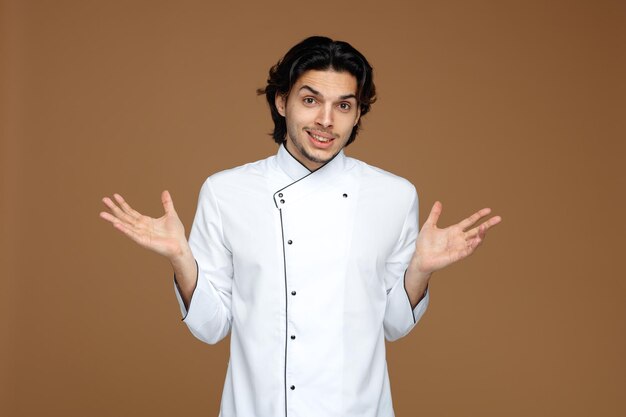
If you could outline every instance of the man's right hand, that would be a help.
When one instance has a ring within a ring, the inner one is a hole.
[[[135,210],[118,194],[113,194],[117,204],[108,197],[103,198],[103,203],[109,208],[111,212],[100,212],[100,217],[110,222],[114,227],[122,232],[131,239],[142,246],[166,257],[170,260],[185,304],[189,306],[190,299],[196,285],[197,267],[186,238],[184,226],[176,213],[170,194],[167,190],[162,192],[161,198],[165,213],[161,218],[154,218],[143,215]]]
[[[118,194],[113,194],[117,204],[108,197],[103,198],[103,202],[112,212],[101,212],[100,217],[110,222],[116,228],[138,244],[146,248],[164,256],[171,260],[181,256],[188,246],[185,236],[184,227],[176,212],[170,195],[168,191],[163,191],[161,198],[165,213],[161,218],[154,218],[143,215],[135,210]]]

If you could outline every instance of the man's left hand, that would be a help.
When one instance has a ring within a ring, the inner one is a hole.
[[[491,213],[491,208],[483,208],[460,222],[456,224],[443,229],[436,226],[442,210],[442,205],[438,200],[433,206],[429,215],[418,235],[416,242],[416,248],[405,277],[405,285],[411,299],[413,308],[427,287],[432,273],[471,255],[484,240],[487,232],[490,228],[501,222],[501,216],[494,216],[479,225],[474,226],[477,222]]]
[[[442,211],[442,205],[438,200],[433,206],[429,215],[417,237],[415,253],[411,262],[413,267],[423,274],[430,274],[466,257],[472,254],[483,241],[489,229],[501,222],[501,216],[494,216],[479,225],[473,227],[478,221],[491,213],[491,208],[484,208],[458,223],[443,229],[437,227],[437,222]]]

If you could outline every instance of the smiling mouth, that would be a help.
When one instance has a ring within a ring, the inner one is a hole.
[[[334,137],[327,137],[316,134],[310,131],[306,131],[309,135],[311,137],[315,140],[321,143],[328,143],[334,140]]]

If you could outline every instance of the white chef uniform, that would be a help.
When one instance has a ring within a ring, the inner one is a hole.
[[[177,288],[176,293],[185,322],[193,334],[206,343],[217,343],[231,331],[230,358],[222,398],[220,417],[390,417],[394,415],[383,340],[395,340],[407,334],[426,311],[429,298],[428,291],[413,311],[404,284],[404,274],[414,250],[418,227],[418,202],[415,188],[406,180],[340,153],[318,170],[311,172],[281,145],[276,156],[211,175],[202,186],[189,243],[199,268],[198,281],[187,312]]]

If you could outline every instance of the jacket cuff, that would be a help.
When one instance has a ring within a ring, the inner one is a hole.
[[[417,305],[412,309],[412,313],[414,324],[418,322],[426,311],[429,301],[429,288],[428,285]],[[405,293],[410,307],[411,303],[410,298],[407,291],[404,285]]]
[[[199,279],[199,266],[196,259],[194,259],[196,266],[197,273],[196,278],[196,282],[190,298],[189,307],[188,309],[183,300],[180,288],[176,278],[175,272],[173,278],[174,284],[175,294],[177,298],[181,312],[183,322],[187,316],[192,303],[194,298],[194,294],[195,294],[198,287]]]
[[[396,340],[404,336],[410,332],[426,311],[429,301],[429,291],[427,290],[422,298],[418,303],[415,308],[411,308],[411,303],[407,292],[404,285],[404,279],[400,279],[389,292],[387,296],[388,297],[385,315],[385,336],[387,340],[392,341]]]

